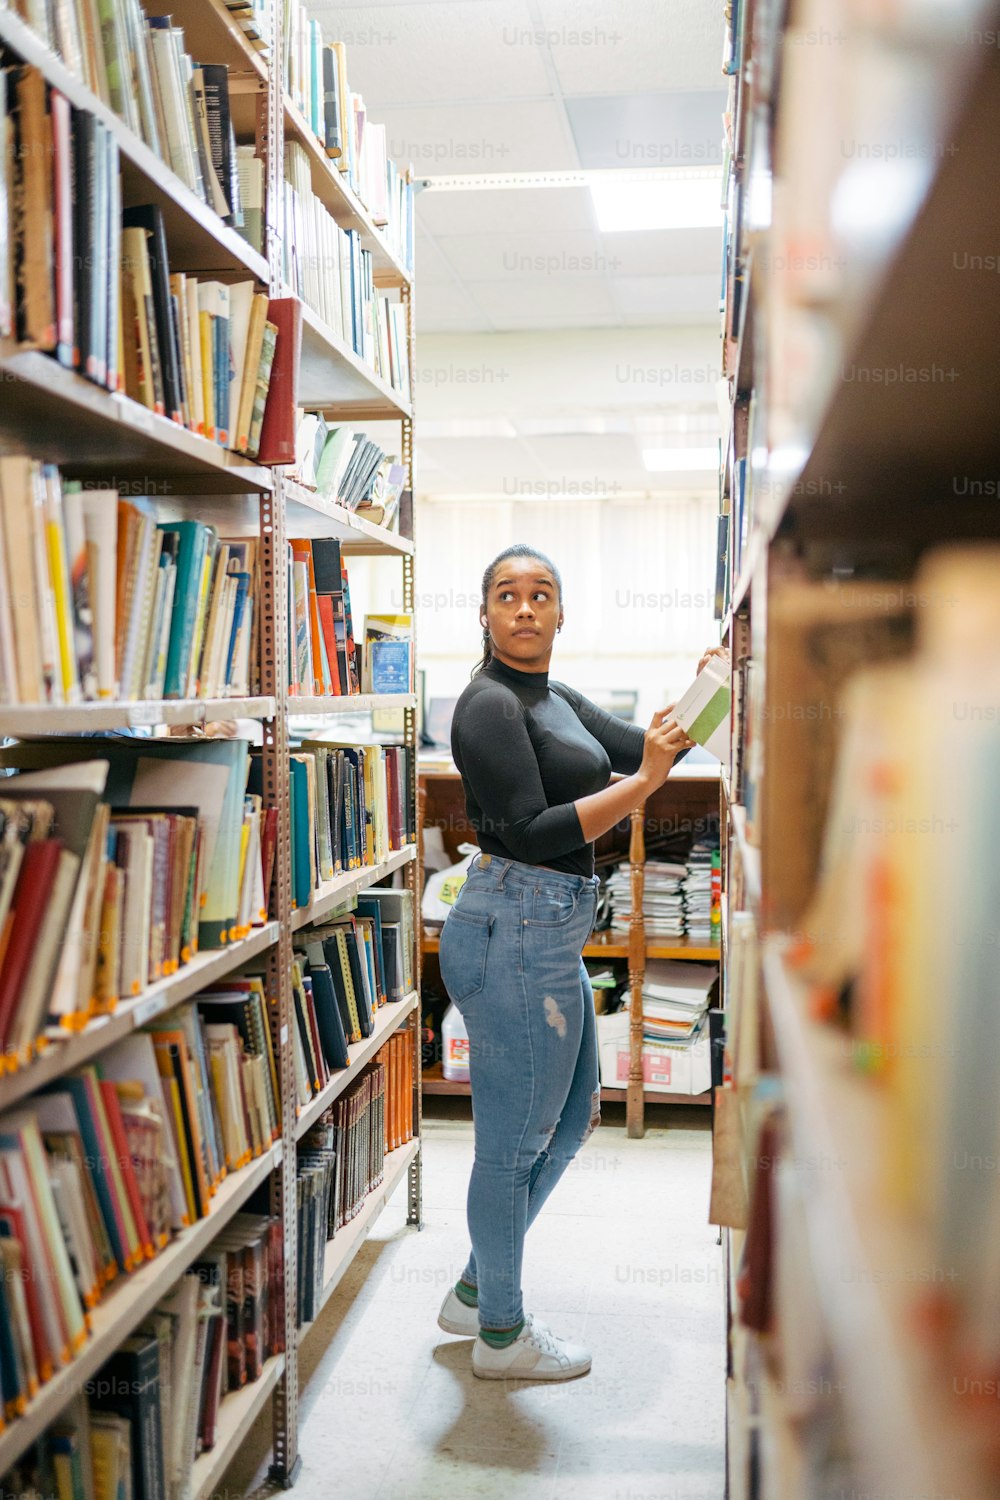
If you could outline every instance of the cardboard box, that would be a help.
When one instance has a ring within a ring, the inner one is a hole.
[[[649,1091],[693,1095],[704,1093],[711,1087],[711,1052],[709,1030],[707,1022],[697,1040],[684,1046],[648,1041],[644,1044],[642,1059],[644,1086]],[[630,1060],[629,1033],[629,1014],[628,1010],[597,1018],[601,1086],[607,1088],[618,1088],[624,1090],[627,1086]]]
[[[724,763],[728,763],[730,754],[730,741],[731,665],[728,658],[712,657],[675,705],[672,715],[695,742],[702,746]]]

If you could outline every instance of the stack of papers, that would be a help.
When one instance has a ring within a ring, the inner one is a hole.
[[[684,911],[684,929],[687,936],[694,944],[707,945],[714,941],[711,920],[712,888],[712,846],[699,842],[692,849],[687,862],[685,878],[682,883],[682,895]]]
[[[719,972],[716,965],[674,960],[648,960],[644,976],[642,992],[643,1014],[643,1033],[645,1041],[685,1044],[694,1042],[702,1030],[709,1005],[709,993]]]
[[[645,864],[643,914],[647,939],[666,938],[680,938],[684,932],[684,913],[682,891],[682,881],[686,873],[686,865],[651,862]],[[620,931],[628,928],[631,914],[630,866],[623,862],[608,879],[607,887],[613,910],[611,927]]]

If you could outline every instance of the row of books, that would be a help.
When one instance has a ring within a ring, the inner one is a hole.
[[[325,1087],[333,1074],[349,1065],[348,1046],[372,1034],[378,1010],[386,1004],[398,1003],[413,986],[412,956],[407,945],[413,933],[409,892],[376,887],[355,901],[352,911],[339,918],[316,926],[297,936],[292,977],[296,1019],[294,1050],[298,1103],[303,1107]]]
[[[290,791],[292,826],[293,905],[306,906],[319,886],[343,872],[373,866],[415,840],[415,831],[408,798],[411,749],[401,746],[361,745],[305,741],[290,755]]]
[[[831,1022],[848,1028],[845,1053],[860,1071],[877,1076],[887,1118],[878,1151],[878,1180],[887,1205],[926,1231],[934,1265],[949,1268],[948,1283],[935,1289],[951,1306],[964,1369],[977,1377],[995,1368],[1000,1344],[983,1310],[989,1303],[995,1270],[992,1240],[1000,1215],[996,1162],[996,1111],[982,1102],[995,1097],[995,1065],[1000,1037],[996,950],[998,870],[992,835],[993,773],[998,744],[998,673],[990,642],[1000,583],[1000,550],[986,545],[928,554],[913,582],[911,598],[917,602],[915,650],[906,658],[866,664],[850,676],[824,735],[837,746],[813,893],[805,907],[791,958],[814,989],[814,1003]]]
[[[271,11],[268,0],[223,0],[230,15],[236,22],[253,49],[268,58],[270,52],[269,35]]]
[[[360,231],[341,228],[312,188],[310,160],[302,144],[291,140],[285,146],[285,179],[282,212],[283,275],[286,282],[323,321],[337,339],[345,343],[386,382],[408,397],[410,382],[407,346],[407,306],[374,287],[373,251],[362,247]]]
[[[369,120],[362,96],[350,90],[347,75],[346,46],[341,42],[324,43],[320,22],[309,15],[306,6],[292,3],[285,35],[287,92],[331,160],[345,176],[398,259],[410,270],[413,265],[413,187],[388,155],[386,127]]]
[[[0,1023],[9,1064],[26,1060],[39,1038],[56,1039],[176,971],[200,950],[224,947],[265,921],[275,853],[276,811],[264,808],[259,793],[248,792],[249,746],[240,739],[119,738],[51,737],[4,746],[0,762],[25,774],[0,779],[3,820],[0,874],[3,924],[0,939]]]
[[[83,488],[78,482],[62,483],[56,467],[16,455],[0,458],[0,703],[76,704],[82,701],[247,696],[256,680],[257,540],[220,538],[215,529],[193,520],[159,524],[152,501],[122,499],[116,490]]]
[[[252,980],[223,984],[158,1023],[134,1032],[103,1053],[99,1063],[66,1074],[33,1096],[27,1106],[0,1119],[0,1218],[5,1266],[32,1274],[0,1278],[0,1378],[6,1415],[12,1416],[88,1342],[91,1312],[114,1282],[155,1257],[177,1232],[210,1214],[211,1200],[226,1176],[269,1149],[280,1131],[279,1095],[261,982]]]
[[[103,760],[0,779],[0,1046],[9,1069],[27,1064],[39,1048],[116,1007],[120,999],[137,997],[157,981],[176,972],[198,952],[207,857],[219,835],[219,819],[196,806],[112,808],[104,799],[121,776]],[[245,797],[239,825],[239,909],[233,937],[264,921],[276,839],[276,810],[262,811],[259,797]]]
[[[736,659],[732,676],[732,710],[733,720],[731,784],[734,801],[746,808],[747,834],[751,843],[758,843],[759,793],[762,771],[764,720],[764,676],[759,665],[747,654]]]
[[[298,1151],[298,1239],[299,1261],[297,1322],[300,1326],[317,1316],[324,1288],[324,1255],[326,1243],[359,1212],[366,1198],[383,1181],[385,1155],[413,1138],[414,1032],[408,1028],[392,1035],[352,1088],[344,1092],[303,1137]]]
[[[0,130],[9,140],[0,201],[0,241],[7,253],[0,260],[0,320],[22,345],[52,353],[60,363],[223,445],[256,457],[259,450],[277,333],[268,298],[249,280],[230,284],[171,272],[162,210],[152,203],[122,207],[118,145],[109,130],[91,114],[72,108],[63,96],[48,87],[40,70],[28,65],[0,74]]]
[[[349,580],[339,541],[333,538],[290,540],[287,555],[289,612],[288,619],[289,690],[293,696],[343,696],[360,693],[412,693],[414,680],[411,615],[365,615],[363,638],[356,638],[350,596]]]
[[[396,525],[406,478],[406,467],[365,434],[347,426],[329,426],[320,414],[298,410],[295,445],[295,464],[289,475],[305,487],[377,524],[391,529]]]
[[[266,1360],[283,1352],[281,1222],[267,1216],[239,1213],[75,1397],[4,1483],[9,1494],[52,1496],[57,1500],[184,1500],[189,1493],[195,1459],[216,1445],[220,1405],[226,1396],[261,1378]]]
[[[185,49],[183,31],[167,16],[145,16],[138,0],[72,0],[55,7],[35,0],[23,0],[16,8],[53,51],[199,198],[230,224],[240,222],[239,186],[234,163],[235,142],[229,103],[228,68],[223,64],[195,63]]]

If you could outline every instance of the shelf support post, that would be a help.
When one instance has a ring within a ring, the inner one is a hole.
[[[628,965],[630,996],[630,1060],[626,1104],[627,1136],[640,1139],[644,1134],[644,1085],[642,1059],[643,1016],[642,993],[645,965],[644,886],[645,841],[644,836],[645,801],[630,813],[630,874],[631,906]]]
[[[413,1051],[413,1133],[419,1140],[422,1129],[422,895],[422,853],[419,799],[420,795],[417,763],[419,731],[417,709],[407,708],[404,712],[404,741],[409,750],[407,795],[408,805],[413,811],[417,841],[417,855],[406,867],[405,880],[412,899],[414,944],[413,972],[419,1002],[406,1024],[412,1033]],[[422,1228],[422,1149],[419,1145],[408,1171],[407,1224]],[[413,554],[403,555],[403,612],[410,615],[413,658],[416,662],[415,574]],[[402,434],[402,458],[412,496],[413,484],[413,425],[410,417],[401,420]],[[403,287],[402,297],[407,309],[407,333],[411,379],[410,399],[412,410],[414,355],[413,301],[410,288]]]
[[[279,923],[279,939],[270,954],[267,977],[273,1039],[282,1103],[282,1163],[271,1181],[272,1212],[281,1217],[283,1245],[283,1303],[285,1371],[274,1392],[272,1407],[273,1453],[269,1479],[287,1489],[295,1482],[301,1462],[298,1450],[297,1230],[295,1109],[296,1091],[293,1046],[294,1012],[291,985],[291,827],[289,781],[286,540],[285,509],[281,470],[273,469],[274,491],[260,499],[261,611],[260,643],[262,686],[275,700],[275,719],[264,728],[263,781],[266,802],[278,809],[273,912]],[[282,201],[284,168],[283,45],[280,6],[271,4],[269,20],[270,42],[266,105],[258,123],[267,127],[258,137],[258,151],[265,163],[265,244],[271,297],[282,294],[282,248],[277,210]]]

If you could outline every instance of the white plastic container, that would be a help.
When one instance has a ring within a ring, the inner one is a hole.
[[[442,1069],[444,1078],[449,1081],[469,1083],[469,1038],[462,1016],[452,1002],[446,1011],[442,1025]]]

